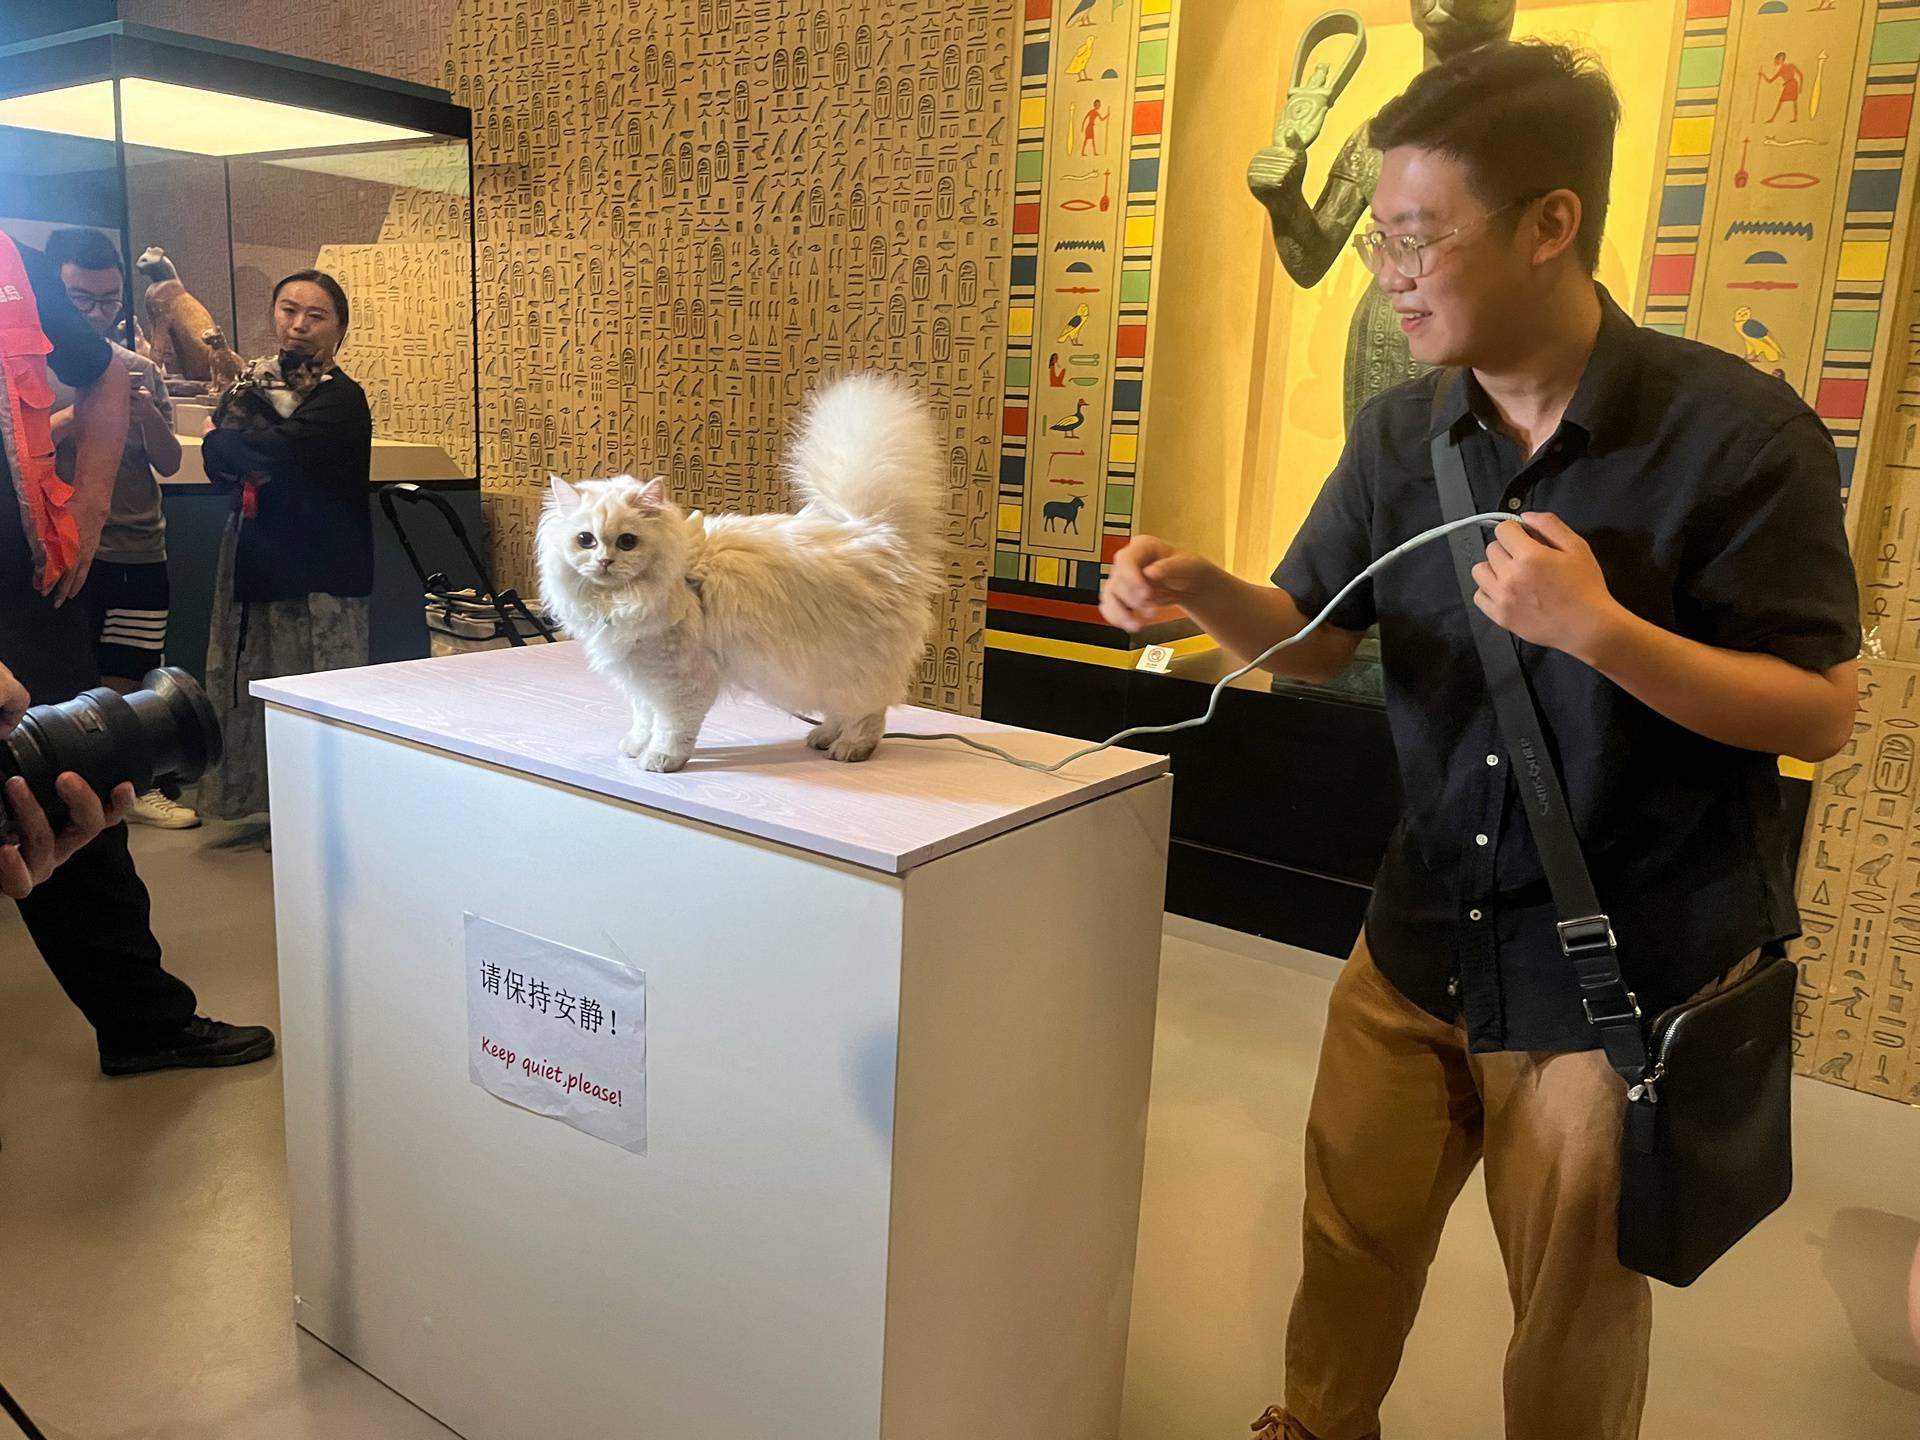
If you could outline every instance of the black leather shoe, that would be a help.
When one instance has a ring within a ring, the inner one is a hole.
[[[214,1068],[244,1065],[266,1059],[274,1053],[276,1039],[270,1029],[260,1026],[236,1026],[196,1015],[177,1032],[132,1052],[101,1052],[100,1063],[103,1074],[110,1076],[128,1076],[175,1068]]]

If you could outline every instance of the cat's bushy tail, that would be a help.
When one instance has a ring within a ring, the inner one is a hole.
[[[931,560],[942,546],[945,475],[940,440],[927,406],[900,380],[869,372],[836,381],[810,401],[790,452],[789,469],[797,497],[851,521],[890,526],[913,551]]]

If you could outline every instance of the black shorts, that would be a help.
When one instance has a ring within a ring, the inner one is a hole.
[[[163,561],[131,564],[96,560],[80,598],[88,612],[101,675],[137,681],[163,663],[170,606],[169,566]]]

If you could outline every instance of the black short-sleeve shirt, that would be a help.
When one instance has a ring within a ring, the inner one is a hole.
[[[1556,434],[1529,460],[1492,422],[1492,407],[1469,375],[1434,413],[1435,374],[1384,393],[1357,416],[1343,457],[1273,579],[1310,616],[1370,561],[1443,518],[1429,455],[1429,438],[1444,425],[1457,429],[1477,510],[1554,512],[1591,544],[1614,598],[1647,621],[1711,646],[1776,655],[1806,670],[1825,671],[1859,652],[1857,581],[1847,545],[1835,447],[1821,422],[1785,382],[1717,349],[1636,326],[1602,291],[1604,318],[1592,357]],[[1380,870],[1366,924],[1378,966],[1407,997],[1441,1019],[1463,1018],[1475,1050],[1578,1050],[1594,1045],[1557,934],[1542,867],[1516,796],[1447,544],[1438,542],[1406,556],[1344,601],[1330,622],[1355,631],[1379,624],[1387,710],[1408,805]],[[1649,1015],[1688,996],[1754,949],[1798,933],[1777,758],[1720,744],[1669,721],[1570,655],[1522,643],[1519,647],[1603,907],[1612,918],[1625,977]]]

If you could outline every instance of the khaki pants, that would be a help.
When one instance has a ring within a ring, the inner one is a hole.
[[[1448,1210],[1476,1164],[1485,1159],[1488,1203],[1506,1269],[1515,1322],[1503,1372],[1507,1440],[1629,1440],[1638,1435],[1646,1384],[1651,1317],[1650,1284],[1616,1261],[1616,1230],[1624,1086],[1601,1052],[1471,1054],[1462,1027],[1437,1021],[1401,995],[1377,970],[1363,936],[1333,991],[1307,1129],[1304,1270],[1287,1333],[1286,1434],[1290,1440],[1369,1440],[1380,1435],[1379,1408],[1394,1378]],[[1752,967],[1751,959],[1710,988],[1719,988]]]

